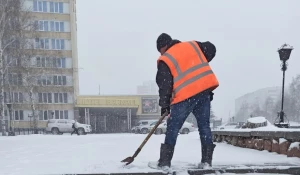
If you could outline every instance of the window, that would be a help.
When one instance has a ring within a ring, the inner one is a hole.
[[[66,78],[66,76],[62,76],[63,80],[63,85],[67,85]]]
[[[66,110],[64,110],[64,119],[68,119],[68,111]]]
[[[46,49],[46,50],[50,49],[49,46],[49,39],[47,38],[36,38],[35,41],[35,49]]]
[[[52,81],[50,80],[52,80],[52,76],[48,76],[46,77],[47,79],[47,85],[52,85]]]
[[[19,111],[15,111],[15,120],[19,120]]]
[[[38,85],[40,85],[47,86],[52,85],[52,76],[42,76],[38,78]]]
[[[53,31],[54,31],[54,26],[55,28],[54,21],[50,21],[50,30]]]
[[[12,67],[21,66],[21,59],[19,58],[11,58],[9,55],[6,59],[6,61],[7,65]]]
[[[64,119],[64,111],[60,111],[60,119]]]
[[[41,58],[40,57],[36,57],[36,59],[37,67],[41,67]]]
[[[50,93],[38,93],[39,104],[40,103],[52,103],[52,94]]]
[[[62,76],[58,76],[58,85],[62,85]]]
[[[64,32],[64,22],[60,22],[60,32]]]
[[[55,31],[58,32],[59,32],[60,29],[59,26],[60,23],[59,22],[55,22]]]
[[[66,76],[54,76],[53,79],[53,84],[56,85],[63,85],[63,86],[67,85],[66,78]]]
[[[58,93],[54,93],[54,102],[57,103],[58,103]]]
[[[57,110],[55,110],[55,119],[59,119],[59,111]]]
[[[49,22],[47,21],[36,21],[36,23],[37,23],[39,27],[39,31],[49,31]]]
[[[59,93],[59,102],[62,103],[63,103],[63,94],[61,93]]]
[[[11,94],[11,96],[13,100],[14,103],[23,103],[23,94],[20,92],[15,92]]]
[[[33,11],[36,12],[47,12],[48,11],[47,8],[47,1],[42,1],[34,0],[33,3]]]
[[[35,0],[33,2],[33,11],[38,11],[38,2]]]
[[[61,66],[62,68],[66,68],[66,58],[61,58]]]
[[[63,3],[61,2],[50,2],[50,12],[53,13],[63,13]]]
[[[67,93],[63,93],[63,95],[64,103],[68,103],[68,94]]]
[[[45,1],[43,1],[43,12],[47,12],[47,2]]]
[[[60,58],[55,59],[57,60],[57,67],[62,67],[62,63]]]
[[[23,103],[23,93],[19,92],[15,92],[9,93],[4,92],[4,101],[6,102],[19,103]]]
[[[44,111],[44,118],[43,116],[44,120],[48,120],[48,111]]]
[[[50,25],[50,31],[55,32],[64,32],[65,30],[64,22],[60,21],[49,21]],[[48,25],[48,20],[47,23]]]
[[[50,12],[53,13],[54,11],[54,2],[50,2]]]
[[[42,93],[38,93],[39,103],[42,103],[43,101],[43,97]]]
[[[61,2],[59,2],[59,13],[63,13],[63,3]]]
[[[65,43],[64,39],[51,39],[51,45],[53,50],[64,50],[65,48]]]
[[[69,118],[68,115],[68,110],[55,110],[55,119],[68,119]],[[66,122],[65,120],[64,122]]]
[[[44,57],[42,57],[41,60],[41,67],[45,67],[46,63],[45,61],[46,61]]]
[[[39,29],[40,31],[44,31],[44,21],[39,21]]]
[[[54,103],[68,103],[68,94],[66,93],[54,93]]]
[[[8,76],[8,80],[11,86],[12,85],[17,85],[15,86],[22,85],[23,84],[22,79],[22,75],[20,74],[9,74]]]
[[[53,119],[52,115],[52,111],[48,110],[49,111],[46,110],[44,111],[39,111],[39,120],[46,120]]]
[[[53,83],[54,85],[58,85],[57,80],[57,76],[53,76]]]
[[[61,68],[66,68],[66,59],[64,58],[59,58],[47,57],[43,57],[37,56],[36,59],[36,66],[39,67],[43,67],[50,68],[54,67]],[[47,46],[47,43],[46,44]]]
[[[14,119],[17,120],[24,120],[24,115],[23,110],[15,110],[14,113]]]
[[[53,62],[55,65],[54,67],[59,68],[66,68],[66,58],[52,58],[54,59]]]

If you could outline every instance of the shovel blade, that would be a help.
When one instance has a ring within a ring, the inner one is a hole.
[[[134,158],[132,157],[127,157],[127,158],[121,161],[122,162],[126,163],[126,165],[127,165],[131,164],[134,160]]]

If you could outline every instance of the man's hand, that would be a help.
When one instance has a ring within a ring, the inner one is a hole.
[[[161,108],[161,116],[167,111],[169,115],[170,113],[170,106],[165,107]]]
[[[210,101],[214,100],[213,99],[213,97],[214,93],[212,92],[210,92]]]

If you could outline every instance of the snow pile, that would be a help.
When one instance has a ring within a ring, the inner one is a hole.
[[[290,126],[300,126],[300,123],[299,122],[295,122],[291,121],[289,122]]]
[[[261,123],[263,123],[267,121],[268,120],[264,117],[260,116],[256,117],[250,118],[247,120],[247,122],[256,124]]]
[[[289,146],[289,151],[294,148],[300,149],[300,142],[295,142],[291,143],[290,148]]]
[[[279,138],[279,144],[281,144],[287,141],[287,140],[283,138]]]

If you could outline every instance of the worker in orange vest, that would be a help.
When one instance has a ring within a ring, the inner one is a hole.
[[[167,129],[164,143],[161,145],[159,162],[149,162],[149,167],[168,171],[170,168],[178,133],[189,114],[192,112],[197,120],[201,142],[202,152],[202,156],[201,163],[199,163],[199,168],[204,168],[211,167],[213,152],[216,146],[212,140],[212,135],[210,127],[210,104],[213,99],[213,90],[217,88],[219,85],[218,81],[209,64],[210,61],[215,57],[216,49],[212,43],[208,42],[200,42],[196,41],[182,42],[178,40],[173,40],[167,33],[162,33],[157,40],[157,49],[161,55],[157,61],[158,67],[156,78],[156,81],[159,88],[159,104],[161,107],[161,115],[167,112],[171,115],[167,120]]]

